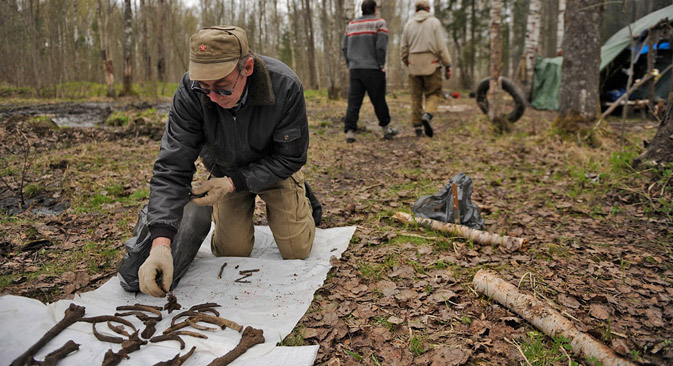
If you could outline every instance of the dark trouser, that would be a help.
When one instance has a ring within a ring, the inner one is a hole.
[[[183,216],[179,230],[171,242],[171,246],[174,268],[172,288],[174,288],[185,273],[189,265],[195,257],[200,247],[210,230],[211,226],[212,206],[198,206],[191,201],[184,207]],[[139,212],[139,218],[133,233],[133,237],[125,242],[127,252],[119,265],[118,272],[121,285],[127,292],[139,292],[138,270],[148,256],[151,248],[151,239],[147,223],[147,205]]]
[[[386,76],[385,72],[375,69],[350,69],[350,82],[348,104],[345,120],[345,133],[349,130],[357,130],[357,123],[365,92],[369,95],[370,100],[374,107],[375,113],[379,121],[379,126],[387,126],[391,120],[388,107],[385,99],[386,87]]]
[[[411,89],[411,99],[412,123],[415,128],[420,128],[422,124],[423,106],[423,98],[425,95],[425,112],[435,116],[437,110],[442,89],[442,78],[440,68],[437,68],[433,74],[417,76],[415,75],[409,75],[409,82]]]

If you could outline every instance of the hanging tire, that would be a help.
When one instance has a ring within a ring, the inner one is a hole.
[[[503,90],[511,96],[515,104],[514,109],[507,114],[508,121],[512,123],[520,119],[523,115],[525,111],[525,100],[522,93],[514,83],[508,79],[503,77],[501,78]],[[479,107],[484,114],[488,114],[489,105],[488,104],[487,93],[490,87],[490,82],[491,78],[489,77],[481,81],[478,85],[476,92],[476,100]]]

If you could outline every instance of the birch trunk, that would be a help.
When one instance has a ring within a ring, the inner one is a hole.
[[[541,0],[531,0],[530,3],[527,22],[524,50],[525,66],[525,79],[521,81],[529,101],[532,87],[534,69],[538,48],[541,24],[540,14],[541,6]]]
[[[449,223],[445,223],[435,220],[413,216],[403,212],[396,212],[393,216],[394,219],[405,224],[417,223],[435,230],[441,231],[485,245],[499,245],[501,249],[507,252],[512,252],[520,249],[528,242],[526,239],[499,235],[473,229],[462,225],[458,225]]]
[[[492,272],[481,269],[474,275],[473,284],[476,290],[488,298],[496,301],[508,309],[516,313],[551,337],[561,335],[569,340],[573,352],[582,355],[587,358],[592,357],[604,366],[634,366],[636,365],[619,357],[607,346],[599,342],[590,336],[578,330],[573,323],[554,310],[550,309],[548,305],[532,296],[519,292],[515,286],[505,281]]]
[[[559,0],[559,9],[557,25],[557,55],[561,56],[562,52],[562,44],[564,36],[564,21],[566,6],[566,0]]]

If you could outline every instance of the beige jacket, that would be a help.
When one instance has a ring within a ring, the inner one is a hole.
[[[406,23],[403,31],[401,49],[401,59],[408,66],[410,75],[429,75],[435,72],[438,67],[445,65],[449,65],[451,61],[444,35],[444,31],[439,20],[431,14],[424,10],[417,12],[413,18]]]

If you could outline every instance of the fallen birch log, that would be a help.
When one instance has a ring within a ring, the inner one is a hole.
[[[418,217],[402,212],[396,212],[392,217],[398,221],[407,224],[416,222],[421,225],[428,227],[435,230],[446,232],[459,237],[471,240],[484,245],[497,245],[507,252],[513,252],[518,250],[528,243],[526,239],[495,234],[470,228],[466,226],[441,222],[436,220]]]
[[[546,304],[532,296],[519,292],[515,286],[505,281],[492,272],[485,270],[480,270],[474,275],[473,283],[477,291],[494,300],[519,315],[549,336],[552,337],[560,335],[568,339],[574,352],[588,358],[592,357],[604,366],[635,366],[635,364],[619,357],[607,346],[599,342],[590,336],[578,330],[573,323],[554,310],[549,308]]]

